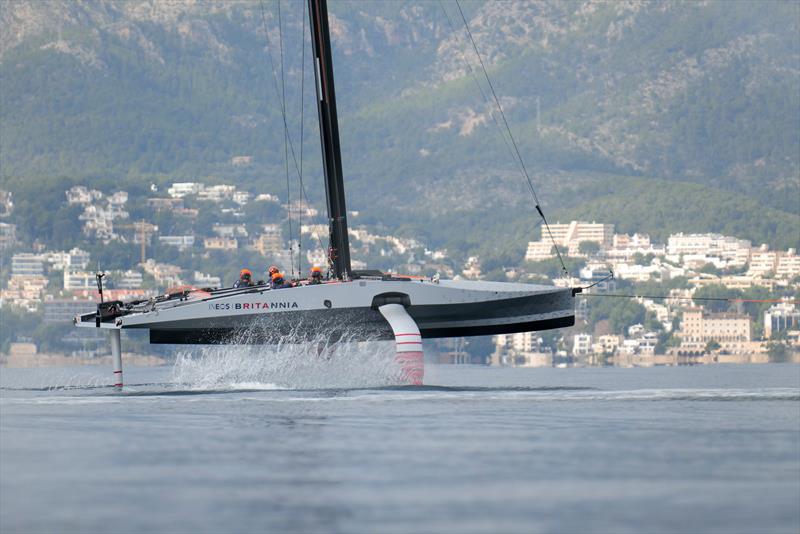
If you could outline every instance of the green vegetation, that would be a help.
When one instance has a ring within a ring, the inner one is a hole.
[[[588,203],[584,203],[575,207],[556,211],[556,217],[562,220],[578,219],[613,222],[618,232],[640,232],[649,234],[654,241],[664,242],[671,233],[715,232],[750,239],[754,244],[767,243],[774,247],[786,248],[793,247],[800,248],[800,212],[793,213],[765,207],[752,198],[699,185],[662,180],[627,177],[600,178],[582,197],[593,199]]]
[[[642,231],[661,241],[671,232],[722,232],[783,248],[800,245],[800,180],[796,51],[800,45],[796,3],[713,2],[671,8],[643,7],[616,38],[607,37],[623,15],[611,4],[580,15],[574,5],[553,7],[551,24],[570,26],[570,32],[550,34],[546,47],[538,37],[526,41],[492,25],[495,3],[466,5],[482,35],[496,89],[507,102],[507,115],[551,220],[592,219],[615,223],[619,232]],[[204,19],[210,33],[188,40],[160,21],[130,21],[149,48],[105,28],[66,23],[60,29],[65,40],[94,54],[96,63],[49,48],[46,30],[2,52],[0,104],[0,188],[15,190],[24,240],[35,236],[54,246],[66,245],[78,229],[55,221],[74,221],[60,197],[64,183],[116,184],[130,192],[135,205],[148,185],[190,180],[236,183],[241,189],[285,195],[280,107],[260,31],[246,2],[223,13],[191,14]],[[347,34],[334,42],[342,141],[349,207],[362,212],[362,221],[448,249],[457,259],[478,253],[489,271],[515,263],[539,223],[525,186],[492,121],[479,122],[470,135],[460,135],[465,115],[484,111],[480,95],[468,77],[449,76],[460,64],[459,49],[438,53],[451,33],[438,5],[382,2],[333,6]],[[324,209],[312,84],[306,85],[304,170],[311,200]],[[299,78],[300,36],[287,31],[285,45],[288,119],[295,148],[299,151]],[[233,167],[229,160],[236,155],[253,156],[251,167]],[[40,213],[35,195],[46,195],[49,213]],[[287,14],[287,27],[299,26],[295,11]],[[203,213],[197,227],[209,222],[211,214]],[[388,41],[385,24],[394,28]],[[293,177],[293,197],[300,196]]]
[[[644,323],[647,314],[645,307],[631,299],[599,298],[593,298],[590,302],[589,322],[593,325],[602,320],[607,320],[612,331],[615,334],[625,335],[627,327],[636,324]]]

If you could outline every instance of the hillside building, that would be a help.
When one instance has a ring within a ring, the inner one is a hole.
[[[85,290],[90,290],[96,287],[96,281],[95,274],[81,270],[75,270],[65,269],[63,275],[63,288],[68,291]]]
[[[182,236],[159,236],[158,239],[159,242],[165,245],[177,247],[180,250],[187,250],[193,247],[195,242],[195,235],[184,235]]]
[[[44,275],[44,259],[42,255],[30,253],[19,253],[12,256],[12,268],[11,272],[13,276],[21,277],[22,276],[40,276]]]
[[[205,189],[203,183],[187,182],[181,183],[173,183],[171,187],[166,192],[173,198],[183,198],[183,197],[196,195]]]
[[[667,244],[667,253],[671,255],[691,255],[714,256],[729,262],[733,260],[740,261],[745,260],[742,264],[746,263],[746,257],[751,247],[750,241],[713,233],[701,234],[687,234],[680,233],[669,236]]]
[[[96,311],[97,303],[95,300],[80,299],[50,299],[45,301],[43,306],[44,312],[44,323],[70,323],[76,315],[88,313]]]
[[[800,310],[793,304],[786,302],[782,302],[772,306],[764,312],[764,333],[766,338],[770,339],[778,333],[794,330],[800,330]]]
[[[678,334],[682,338],[681,348],[686,349],[703,351],[708,342],[713,341],[717,342],[723,350],[740,350],[751,341],[751,320],[748,315],[732,313],[709,313],[700,308],[695,308],[684,311],[682,326]]]
[[[7,217],[11,215],[13,211],[13,196],[11,192],[3,190],[0,190],[0,217]]]
[[[205,250],[234,250],[238,249],[238,242],[236,238],[214,237],[210,237],[208,238],[204,238],[203,244]]]
[[[580,256],[580,242],[593,242],[598,244],[602,250],[612,248],[614,236],[614,225],[594,222],[590,223],[578,221],[572,221],[566,224],[558,223],[549,225],[552,238],[546,229],[542,226],[540,240],[535,242],[529,242],[525,257],[525,261],[541,261],[555,256],[554,243],[571,256]]]
[[[762,276],[775,273],[778,263],[778,251],[770,251],[768,245],[762,245],[762,246],[751,251],[749,269],[747,273],[756,276]]]
[[[141,272],[133,270],[126,270],[128,271],[114,273],[111,278],[114,287],[118,289],[138,289],[142,287],[144,280]]]
[[[255,249],[261,254],[266,257],[272,257],[281,254],[284,248],[281,229],[279,225],[275,224],[267,224],[262,227],[262,233],[256,239],[254,243]]]
[[[796,277],[800,276],[800,255],[797,255],[796,250],[790,247],[787,252],[779,255],[775,273],[777,278],[786,279],[790,280]]]
[[[543,341],[540,335],[535,332],[522,332],[511,334],[503,334],[494,336],[495,349],[490,360],[491,365],[498,366],[529,367],[551,367],[553,363],[552,352],[542,347]]]
[[[7,223],[0,223],[0,250],[6,250],[12,248],[17,245],[16,232],[16,225]]]

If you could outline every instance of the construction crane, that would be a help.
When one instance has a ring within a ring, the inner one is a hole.
[[[119,229],[133,229],[137,234],[140,246],[141,264],[144,264],[146,260],[146,244],[149,237],[158,230],[157,226],[142,220],[123,225],[121,224],[114,224],[114,228]]]

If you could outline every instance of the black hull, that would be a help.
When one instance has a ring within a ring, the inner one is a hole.
[[[276,332],[269,330],[238,329],[232,328],[210,328],[206,329],[184,329],[150,330],[150,344],[274,344],[286,341],[286,331]],[[576,322],[574,316],[560,318],[496,325],[468,326],[457,326],[441,328],[420,328],[421,337],[428,339],[437,338],[506,334],[521,332],[538,331],[570,327]],[[354,332],[352,328],[338,327],[331,325],[329,329],[304,330],[300,329],[290,334],[293,341],[297,342],[322,340],[331,342],[342,341],[393,340],[393,333],[384,327],[377,329],[360,329]]]

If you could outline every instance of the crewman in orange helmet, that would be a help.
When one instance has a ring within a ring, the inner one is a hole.
[[[312,266],[310,273],[309,284],[313,285],[322,284],[322,269],[318,266]]]
[[[250,287],[254,285],[252,279],[252,272],[246,268],[240,269],[239,278],[233,285],[234,288],[245,287]]]
[[[274,289],[290,288],[293,287],[293,284],[285,282],[284,277],[280,272],[272,273],[271,282],[271,288]]]

